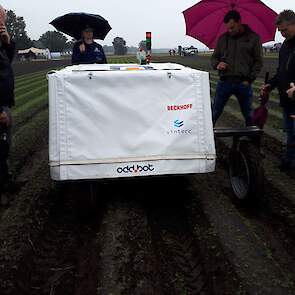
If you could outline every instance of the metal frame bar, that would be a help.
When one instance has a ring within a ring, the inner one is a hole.
[[[255,126],[248,126],[250,127],[238,128],[214,128],[214,135],[217,137],[232,137],[239,138],[244,136],[251,137],[261,136],[262,135],[264,131],[261,129]]]

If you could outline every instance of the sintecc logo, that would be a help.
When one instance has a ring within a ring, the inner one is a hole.
[[[155,168],[150,164],[142,166],[143,165],[136,165],[121,167],[117,168],[117,172],[120,174],[123,173],[127,174],[132,173],[136,174],[137,173],[143,172],[154,171]]]
[[[167,135],[191,135],[192,133],[192,129],[183,129],[184,125],[185,125],[183,120],[180,120],[178,119],[173,121],[173,129],[169,130],[166,131]]]
[[[184,126],[184,121],[176,120],[174,122],[174,127],[179,128]]]

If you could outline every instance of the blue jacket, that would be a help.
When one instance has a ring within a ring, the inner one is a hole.
[[[107,63],[107,60],[103,50],[102,46],[97,43],[94,42],[91,44],[84,43],[86,48],[85,52],[81,53],[79,47],[82,43],[82,40],[76,42],[73,48],[72,60],[72,64],[87,64],[98,63],[102,64]]]

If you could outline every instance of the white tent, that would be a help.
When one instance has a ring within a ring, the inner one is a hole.
[[[32,53],[38,57],[45,57],[49,59],[51,58],[49,49],[41,49],[32,47],[27,49],[22,50],[18,50],[18,54],[20,55],[24,55]]]

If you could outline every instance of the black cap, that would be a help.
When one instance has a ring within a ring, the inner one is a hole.
[[[89,31],[93,32],[93,28],[91,26],[87,25],[81,30],[84,31]]]

